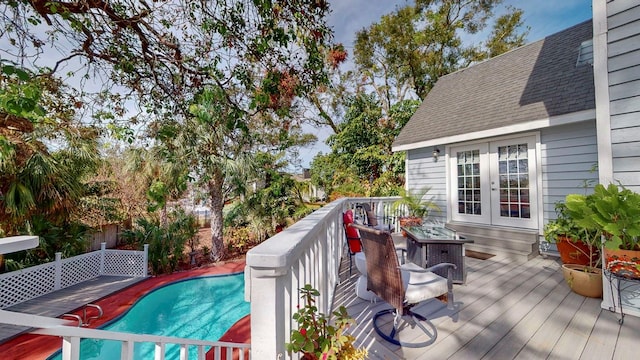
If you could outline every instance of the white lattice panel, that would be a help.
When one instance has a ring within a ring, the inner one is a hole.
[[[47,263],[29,268],[0,275],[0,310],[11,306],[46,294],[56,290],[56,262]],[[101,250],[66,259],[60,261],[60,289],[74,285],[78,283],[92,279],[99,276],[102,256]],[[107,250],[104,253],[104,275],[146,277],[145,251]]]
[[[105,252],[105,257],[104,274],[107,275],[123,276],[142,277],[146,276],[145,272],[144,255],[143,251],[108,250],[107,250]]]
[[[50,263],[29,268],[0,275],[0,310],[8,307],[54,291],[55,283],[55,263]]]
[[[62,268],[61,287],[64,288],[92,279],[99,276],[100,264],[101,254],[100,256],[100,251],[97,251],[62,260]]]

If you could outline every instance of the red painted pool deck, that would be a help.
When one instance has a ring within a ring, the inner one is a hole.
[[[244,271],[245,264],[244,260],[214,264],[210,266],[197,269],[152,277],[94,302],[103,308],[104,313],[103,317],[92,322],[89,328],[96,328],[120,315],[126,311],[141,297],[153,290],[166,284],[179,280],[198,276],[230,274]],[[20,360],[25,359],[34,360],[45,359],[60,348],[62,342],[59,337],[27,334],[22,334],[0,345],[0,358],[7,360]],[[250,315],[240,320],[218,340],[222,341],[240,343],[250,343]],[[72,313],[81,315],[81,308]],[[213,358],[210,354],[207,358]]]

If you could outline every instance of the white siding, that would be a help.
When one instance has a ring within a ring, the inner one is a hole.
[[[542,206],[545,222],[551,218],[555,218],[554,206],[556,202],[564,200],[567,194],[574,193],[583,193],[591,190],[585,189],[585,185],[592,187],[598,180],[598,171],[593,171],[597,161],[596,127],[595,120],[550,128],[541,129],[541,157],[543,202]]]
[[[439,221],[445,222],[447,213],[446,180],[446,159],[444,146],[439,146],[440,155],[436,163],[433,158],[433,147],[422,148],[408,151],[407,156],[407,185],[410,191],[417,191],[430,186],[430,190],[427,196],[433,196],[433,199],[440,208],[441,212],[434,212],[430,215]]]
[[[640,26],[640,4],[636,1],[616,1],[607,3],[608,45],[608,57],[609,85],[611,113],[611,129],[613,176],[615,180],[636,191],[640,191],[640,80]]]

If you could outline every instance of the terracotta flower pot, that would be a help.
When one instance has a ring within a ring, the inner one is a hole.
[[[587,256],[589,253],[589,246],[580,240],[575,241],[563,236],[557,238],[557,242],[556,244],[563,264],[569,264],[590,265],[589,257]],[[600,254],[599,249],[595,249],[592,255],[593,259],[593,264],[595,264]]]
[[[601,298],[603,294],[602,275],[602,269],[590,268],[584,265],[568,264],[563,264],[562,267],[563,275],[570,288],[576,293],[583,296],[595,298]]]
[[[401,217],[400,219],[399,217],[400,226],[403,227],[414,226],[421,225],[422,223],[422,218],[416,217]],[[407,236],[406,232],[402,229],[402,234],[405,238]]]

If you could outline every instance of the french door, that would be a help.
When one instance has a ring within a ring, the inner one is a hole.
[[[536,136],[529,136],[468,145],[451,147],[450,152],[450,179],[452,220],[458,221],[534,229],[538,229],[538,215],[536,169]]]

